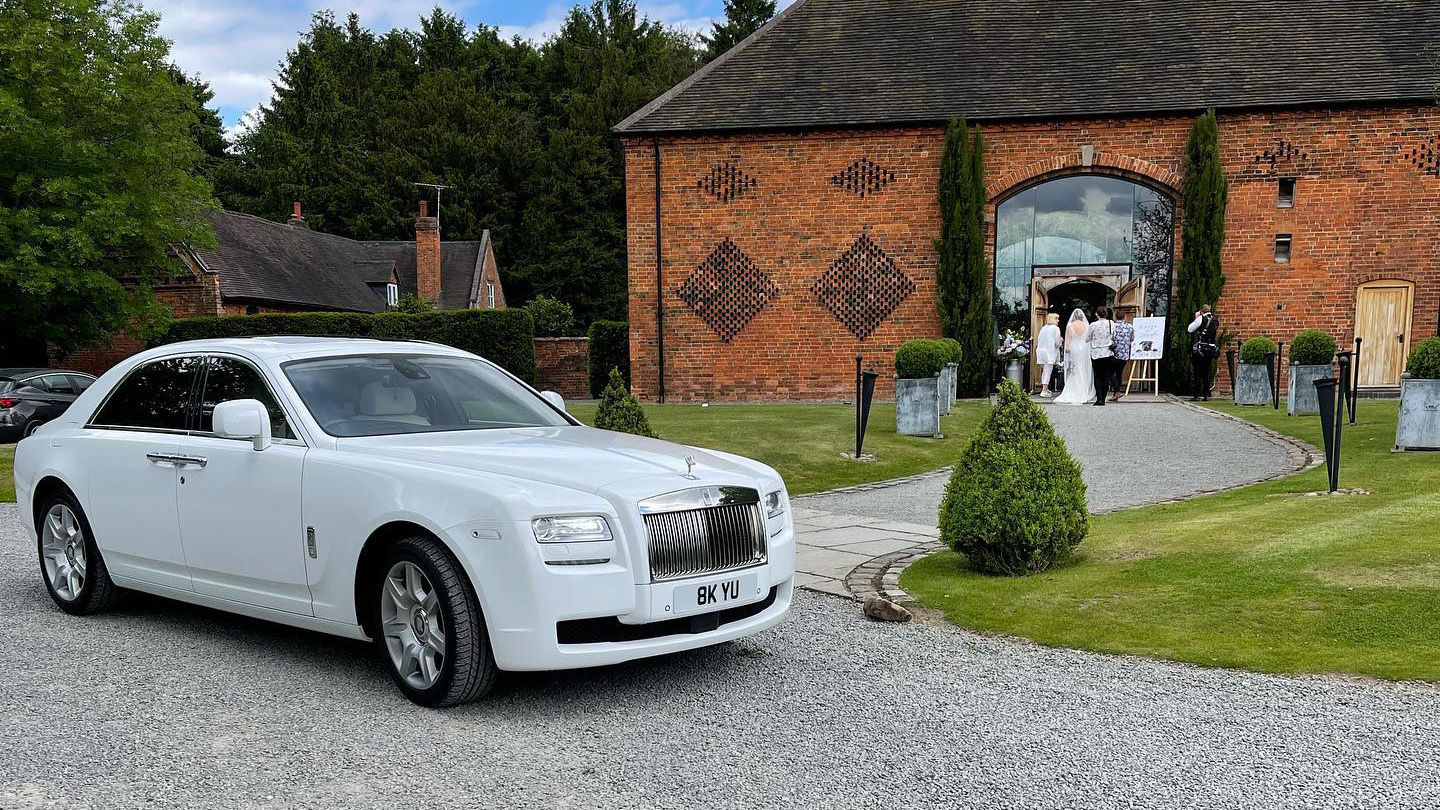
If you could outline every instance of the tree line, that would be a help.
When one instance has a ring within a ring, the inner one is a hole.
[[[109,0],[0,0],[0,363],[42,355],[46,341],[71,350],[118,328],[154,329],[166,316],[147,289],[178,269],[168,245],[210,243],[201,213],[220,207],[281,220],[299,199],[313,228],[358,239],[411,239],[420,183],[445,184],[441,230],[445,239],[475,239],[490,229],[510,299],[521,304],[541,293],[568,302],[583,321],[626,316],[623,152],[612,126],[757,29],[776,12],[774,0],[726,0],[724,18],[699,37],[641,16],[632,0],[599,0],[570,9],[559,31],[541,43],[501,36],[496,27],[470,24],[437,8],[411,29],[372,32],[357,15],[317,14],[281,63],[272,99],[233,143],[228,142],[204,77],[188,77],[173,65],[153,13]]]

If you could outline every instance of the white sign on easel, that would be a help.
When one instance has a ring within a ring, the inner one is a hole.
[[[1162,357],[1165,340],[1165,316],[1156,317],[1140,317],[1133,320],[1134,331],[1130,359],[1137,362],[1131,366],[1131,372],[1126,384],[1126,394],[1129,395],[1132,384],[1138,382],[1147,387],[1153,385],[1154,394],[1159,395],[1159,362]]]

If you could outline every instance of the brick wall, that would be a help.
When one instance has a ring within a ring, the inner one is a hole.
[[[221,304],[218,275],[201,271],[197,275],[178,278],[171,284],[154,288],[156,300],[168,307],[176,319],[221,314]],[[67,355],[60,355],[52,348],[51,363],[57,366],[99,375],[120,361],[146,348],[145,343],[136,336],[126,333],[112,333],[106,343],[78,350]]]
[[[667,137],[661,139],[666,392],[673,399],[840,399],[850,394],[856,352],[881,373],[879,393],[889,395],[894,348],[904,339],[936,335],[934,239],[938,232],[935,193],[944,128],[934,126],[897,129]],[[1411,105],[1376,108],[1221,114],[1222,159],[1231,183],[1223,261],[1228,287],[1217,307],[1224,327],[1243,338],[1264,333],[1287,342],[1303,327],[1332,331],[1344,346],[1352,342],[1355,286],[1380,277],[1415,281],[1414,334],[1434,333],[1440,293],[1440,180],[1422,172],[1409,154],[1435,145],[1440,137],[1440,107]],[[1177,192],[1190,116],[987,124],[987,253],[993,253],[995,204],[1019,187],[1055,176],[1087,171],[1121,175]],[[632,375],[636,394],[653,399],[658,390],[653,145],[650,139],[630,139],[626,145]],[[912,293],[862,340],[818,304],[810,286],[863,234],[915,284]],[[765,307],[727,341],[681,299],[686,281],[726,239],[775,283]],[[862,157],[880,167],[885,184],[860,197],[843,172]],[[1277,177],[1298,178],[1294,208],[1276,208]],[[1275,263],[1272,246],[1276,233],[1293,233],[1292,261]],[[1094,147],[1093,166],[1082,167],[1081,146]],[[1177,198],[1176,263],[1179,258],[1181,207]]]
[[[553,390],[568,400],[590,399],[588,379],[588,339],[584,337],[544,337],[535,339],[536,363],[536,388],[542,390]]]

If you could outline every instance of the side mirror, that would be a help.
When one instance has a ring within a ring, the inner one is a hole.
[[[260,401],[253,399],[241,399],[223,402],[215,406],[212,417],[212,428],[215,435],[225,438],[251,440],[256,451],[265,450],[272,442],[271,424],[268,411]]]
[[[564,412],[566,409],[564,398],[556,392],[548,390],[541,392],[542,398],[561,411]]]

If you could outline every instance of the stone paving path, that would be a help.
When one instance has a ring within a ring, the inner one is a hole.
[[[1250,423],[1176,401],[1115,403],[1104,408],[1081,405],[1059,405],[1037,399],[1083,469],[1091,512],[1098,513],[1213,492],[1296,472],[1315,461],[1303,445]],[[869,580],[899,577],[892,565],[936,548],[938,506],[949,475],[945,471],[796,498],[793,505],[797,531],[797,585],[841,596],[865,594]],[[846,583],[851,572],[874,561],[867,569]]]

